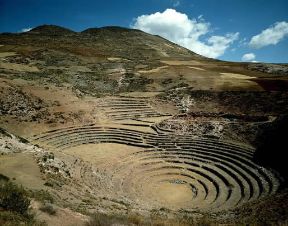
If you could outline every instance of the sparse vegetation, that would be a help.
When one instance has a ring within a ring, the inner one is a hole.
[[[9,181],[9,177],[6,176],[2,174],[0,174],[0,183],[3,182],[8,182]]]
[[[49,214],[50,215],[56,215],[56,210],[52,203],[54,202],[54,198],[46,191],[42,190],[29,191],[25,189],[20,185],[15,184],[15,183],[10,181],[9,178],[4,175],[0,174],[0,225],[7,226],[16,226],[20,225],[29,226],[44,226],[47,224],[44,222],[36,221],[34,213],[30,209],[30,204],[32,199],[39,201],[42,205],[40,208],[40,210]]]
[[[217,224],[210,221],[208,217],[201,217],[198,219],[194,219],[189,217],[178,219],[177,217],[172,219],[167,219],[167,217],[159,215],[155,215],[154,212],[152,217],[145,217],[137,214],[119,215],[109,215],[96,213],[91,216],[89,223],[87,222],[86,226],[111,226],[115,225],[136,226],[216,226]]]
[[[35,224],[34,217],[29,211],[30,199],[25,189],[21,186],[17,185],[14,183],[9,181],[6,177],[2,175],[0,181],[0,225],[18,225],[22,223],[29,225]]]
[[[122,92],[142,91],[146,91],[146,85],[150,84],[154,81],[151,79],[149,79],[143,76],[135,76],[135,75],[131,73],[127,73],[123,78],[122,83],[125,85],[121,86],[121,87],[119,91]]]
[[[43,212],[48,213],[50,215],[56,215],[56,211],[57,212],[54,206],[50,203],[44,203],[39,209]]]
[[[29,197],[30,197],[42,203],[46,203],[47,202],[53,204],[55,200],[55,198],[46,190],[32,190],[28,191],[29,193]]]
[[[246,224],[259,226],[266,225],[280,225],[280,226],[288,224],[287,218],[288,210],[288,190],[284,189],[277,194],[273,196],[268,197],[249,203],[247,203],[240,207],[235,209],[233,212],[234,216],[234,221],[239,224]]]
[[[40,225],[38,226],[47,225],[43,222],[44,223],[39,223],[34,220],[32,215],[28,216],[30,217],[24,216],[16,212],[10,211],[6,211],[0,210],[0,225],[3,226],[17,226],[21,225],[26,226],[35,226]]]
[[[30,203],[30,199],[27,194],[23,187],[17,185],[9,181],[5,182],[1,182],[0,187],[0,206],[3,210],[16,212],[24,216],[28,215],[28,210]]]

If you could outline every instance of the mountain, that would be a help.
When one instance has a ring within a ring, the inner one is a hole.
[[[69,49],[63,49],[65,47],[73,49],[71,51],[78,49],[86,49],[89,54],[94,51],[96,56],[100,54],[129,58],[136,58],[146,60],[147,57],[153,59],[167,56],[184,57],[189,57],[197,55],[186,49],[182,48],[158,36],[151,35],[138,30],[133,30],[125,28],[115,27],[94,28],[88,29],[82,32],[78,33],[72,31],[58,26],[48,25],[44,25],[35,28],[28,32],[15,35],[12,34],[2,35],[1,42],[5,44],[18,42],[22,45],[28,45],[36,47],[47,45],[51,49],[56,49],[60,48],[64,51],[69,51]],[[57,39],[53,38],[57,35]]]
[[[56,35],[56,36],[65,35],[71,35],[75,33],[75,32],[69,29],[54,25],[43,25],[36,27],[27,32],[29,34],[47,35],[51,36]]]
[[[275,90],[280,89],[287,89],[287,83],[285,78],[287,71],[285,65],[237,63],[225,62],[215,60],[203,57],[158,36],[148,34],[138,30],[116,27],[91,28],[80,32],[74,32],[68,29],[52,25],[44,25],[35,28],[28,32],[19,34],[1,34],[0,41],[3,46],[1,51],[10,51],[9,48],[18,53],[17,59],[25,61],[31,59],[38,60],[39,67],[48,66],[58,66],[66,67],[65,72],[68,75],[69,67],[78,65],[85,68],[86,71],[106,73],[107,69],[112,70],[118,70],[120,67],[127,72],[150,77],[152,76],[147,74],[155,74],[157,78],[154,82],[155,86],[146,90],[155,91],[161,91],[166,89],[167,84],[163,85],[169,77],[171,73],[182,77],[177,79],[177,83],[184,83],[196,90],[256,90],[271,89]],[[231,74],[241,74],[238,77]],[[148,71],[153,69],[153,73]],[[71,73],[75,72],[74,68]],[[173,85],[177,85],[174,81]]]
[[[48,225],[56,225],[65,221],[67,225],[76,222],[83,225],[88,220],[105,219],[103,224],[126,219],[121,225],[131,225],[133,221],[142,226],[153,220],[164,225],[191,225],[191,219],[201,225],[208,222],[223,224],[275,224],[287,221],[287,174],[283,157],[283,149],[271,150],[278,144],[284,144],[286,137],[284,132],[288,109],[288,64],[240,63],[222,61],[201,56],[161,37],[138,30],[112,26],[99,28],[91,28],[79,32],[53,25],[43,25],[24,33],[0,33],[0,185],[11,178],[26,188],[33,201],[33,207],[37,219],[46,221]],[[95,218],[88,218],[91,213],[96,214]]]

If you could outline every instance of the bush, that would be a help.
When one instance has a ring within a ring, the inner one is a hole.
[[[25,226],[46,226],[48,225],[44,222],[35,220],[33,215],[25,216],[22,215],[15,212],[5,211],[0,211],[0,225],[3,226],[20,226],[18,225]]]
[[[5,225],[9,226],[28,225],[29,225],[30,221],[32,223],[34,223],[29,220],[31,219],[26,219],[28,218],[22,216],[22,215],[15,212],[5,211],[0,211],[0,225],[6,226]],[[27,224],[24,224],[25,223]]]
[[[1,181],[8,182],[9,181],[9,177],[6,176],[2,174],[0,174],[0,183]],[[1,128],[0,127],[0,129],[1,129]]]
[[[56,210],[53,205],[49,203],[44,203],[46,204],[43,204],[40,208],[41,211],[49,214],[50,215],[56,215]]]
[[[0,209],[4,209],[3,210],[16,212],[22,215],[28,215],[28,209],[30,204],[30,200],[28,197],[26,192],[22,186],[19,186],[11,182],[1,182],[0,180]]]
[[[52,203],[53,205],[54,201],[54,197],[46,190],[40,189],[42,190],[30,190],[29,193],[29,197],[30,197],[42,203],[49,202],[47,203]]]
[[[105,225],[106,226],[110,226],[114,224],[115,223],[115,219],[108,216],[104,214],[94,214],[93,216],[92,214],[90,221],[86,223],[86,226],[101,226]]]

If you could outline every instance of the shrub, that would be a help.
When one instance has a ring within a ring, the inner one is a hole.
[[[2,174],[0,174],[0,182],[3,181],[8,182],[9,181],[9,177],[6,176]]]
[[[115,223],[115,219],[108,216],[104,214],[95,214],[91,216],[90,221],[86,223],[86,226],[104,226],[102,225],[108,226],[113,225]]]
[[[27,212],[30,204],[30,200],[27,196],[27,194],[23,187],[15,184],[11,182],[1,182],[0,180],[0,209],[2,209],[8,211],[13,211],[18,213],[22,215],[28,215],[28,213]]]
[[[7,211],[0,211],[0,225],[3,226],[20,226],[18,225],[25,226],[46,226],[48,225],[44,222],[35,220],[33,215],[24,216],[15,212]]]
[[[50,215],[54,215],[56,214],[56,210],[53,205],[49,203],[46,203],[42,205],[39,209],[43,212],[48,213]]]
[[[28,224],[29,220],[27,218],[22,216],[22,215],[15,212],[7,211],[0,211],[0,225],[14,226],[22,224],[23,225],[25,225],[24,222],[27,222]]]
[[[33,198],[34,199],[43,203],[47,202],[50,203],[54,203],[54,197],[46,190],[40,189],[42,190],[30,190],[29,193],[29,197]]]

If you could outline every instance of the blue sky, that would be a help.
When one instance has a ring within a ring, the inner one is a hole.
[[[224,60],[235,61],[252,61],[277,62],[288,63],[288,0],[282,0],[159,0],[107,0],[103,1],[91,0],[0,0],[0,32],[18,32],[25,28],[32,28],[44,24],[53,24],[66,27],[76,31],[80,31],[92,27],[99,27],[112,25],[138,28],[150,33],[159,34],[172,41],[185,46],[201,54]]]

